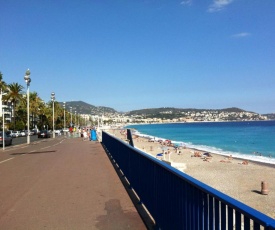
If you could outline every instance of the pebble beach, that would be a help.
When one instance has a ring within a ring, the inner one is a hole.
[[[210,156],[199,150],[182,147],[176,149],[172,146],[163,145],[157,141],[153,141],[143,137],[133,136],[134,146],[144,152],[161,160],[172,162],[178,170],[180,170],[198,180],[216,189],[253,208],[275,219],[275,164],[266,164],[258,162],[248,161],[247,160],[235,158],[233,154],[231,157],[210,153]],[[109,130],[108,132],[116,137],[121,139],[127,143],[125,135],[118,130]],[[265,183],[266,195],[262,194],[262,184]],[[178,167],[177,165],[182,165]]]

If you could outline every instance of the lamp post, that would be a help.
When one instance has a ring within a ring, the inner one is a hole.
[[[75,111],[75,127],[76,125],[76,115],[77,111]]]
[[[53,91],[51,94],[51,99],[53,103],[53,138],[55,138],[55,133],[54,120],[54,108],[55,94]]]
[[[2,146],[3,150],[5,150],[5,131],[4,130],[6,129],[4,128],[5,126],[4,110],[4,107],[2,110],[2,119],[3,117],[2,121],[2,125],[3,123],[2,128],[2,141],[3,139]],[[2,100],[1,98],[1,102],[2,104]],[[2,89],[1,92],[2,94]]]
[[[25,74],[24,79],[27,85],[27,144],[30,144],[30,131],[29,124],[30,126],[29,122],[30,124],[29,119],[29,88],[31,80],[30,75],[30,70],[28,69]]]
[[[80,118],[80,114],[78,112],[78,128],[80,126],[80,122],[81,122]]]
[[[71,119],[70,125],[72,128],[72,107],[70,107],[70,111]]]
[[[64,114],[64,131],[66,127],[65,111],[66,103],[66,102],[63,102]]]
[[[3,121],[2,122],[3,126],[2,124],[2,135],[3,139],[2,137],[3,142],[2,145],[4,151],[5,148],[4,134],[5,132],[4,133],[5,127],[5,118],[4,109],[2,103],[3,105],[2,96],[6,94],[7,93],[3,93],[2,91],[2,87],[1,89],[0,94],[1,103],[0,101],[0,110],[2,114]],[[1,84],[1,80],[0,82]]]

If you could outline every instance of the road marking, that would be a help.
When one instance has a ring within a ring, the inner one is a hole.
[[[42,149],[46,149],[51,147],[53,146],[49,146],[41,148]]]
[[[10,158],[0,162],[0,164],[13,159],[15,157],[11,157],[13,158]]]

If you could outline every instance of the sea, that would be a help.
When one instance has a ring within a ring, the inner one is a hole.
[[[165,140],[167,139],[172,141],[176,145],[184,146],[195,149],[227,156],[231,155],[234,157],[265,163],[275,164],[275,121],[245,121],[241,122],[205,122],[183,123],[155,124],[130,125],[125,128],[131,128],[136,135],[142,136],[148,138],[152,138]]]

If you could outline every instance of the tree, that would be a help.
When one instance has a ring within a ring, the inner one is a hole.
[[[3,81],[3,75],[0,70],[0,90],[2,90],[2,92],[6,90],[7,87],[7,83],[6,85],[5,81]]]
[[[41,100],[38,106],[38,111],[39,121],[37,125],[40,130],[44,130],[49,124],[49,120],[51,116],[51,112],[49,108],[45,102]]]
[[[11,101],[13,105],[14,117],[14,129],[16,125],[16,107],[18,102],[22,101],[23,98],[22,91],[24,87],[21,85],[17,83],[12,83],[7,85],[8,92],[5,96],[5,99]]]
[[[0,84],[1,98],[1,103],[0,101],[1,105],[1,109],[2,110],[2,105],[4,99],[5,101],[5,99],[2,95],[3,91],[5,91],[7,86],[5,82],[3,80],[3,76],[1,72],[0,73]],[[4,112],[3,114],[2,111],[1,111],[2,115],[3,116],[4,116]],[[2,119],[1,120],[2,122]]]
[[[39,97],[37,92],[30,92],[30,114],[32,118],[32,127],[33,129],[36,124],[37,124],[37,119],[38,121],[37,117],[39,113],[39,108],[40,110],[39,105],[40,105],[42,101]]]

